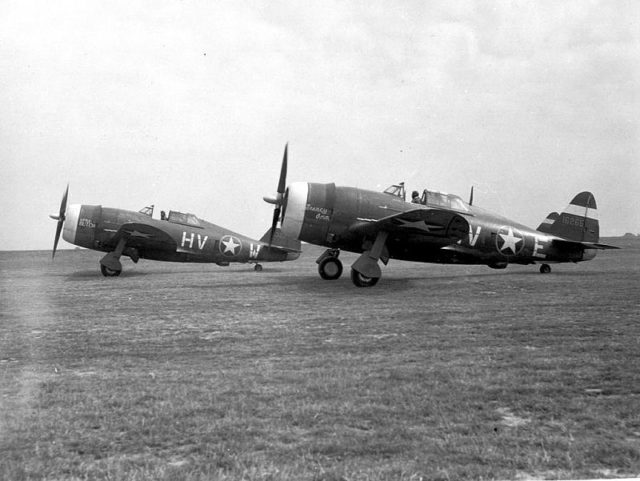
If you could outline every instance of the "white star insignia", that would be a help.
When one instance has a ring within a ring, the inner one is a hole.
[[[238,246],[239,248],[240,244],[235,242],[233,238],[234,237],[228,237],[228,240],[224,240],[224,237],[221,242],[225,247],[223,251],[223,254],[231,253],[229,254],[234,255],[237,253],[235,251]]]
[[[499,236],[503,239],[504,243],[500,249],[502,251],[509,249],[511,249],[512,253],[515,255],[517,251],[516,246],[519,242],[522,242],[522,238],[515,236],[511,227],[508,228],[508,233],[504,234],[500,233]]]

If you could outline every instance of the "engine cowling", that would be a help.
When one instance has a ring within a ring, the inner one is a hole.
[[[326,242],[335,204],[336,192],[335,184],[304,183],[300,182],[290,184],[285,194],[282,224],[282,230],[287,236],[307,242],[321,245]]]
[[[67,208],[62,236],[64,240],[75,245],[88,248],[94,248],[95,233],[96,229],[101,219],[101,206],[73,204]]]

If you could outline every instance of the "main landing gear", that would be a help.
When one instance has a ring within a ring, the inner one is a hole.
[[[547,264],[542,264],[540,267],[540,273],[545,274],[547,274],[551,272],[551,267]]]
[[[140,255],[137,249],[129,247],[126,247],[127,237],[121,237],[114,251],[107,253],[100,261],[100,265],[101,273],[106,277],[116,277],[120,275],[122,271],[122,265],[120,261],[120,258],[123,254],[129,257],[135,264],[140,260]]]
[[[108,277],[112,277],[119,276],[122,271],[122,265],[120,261],[120,258],[125,248],[127,240],[125,237],[121,237],[119,240],[115,250],[106,254],[100,261],[100,266],[103,276]]]
[[[372,287],[377,284],[380,277],[368,277],[360,273],[353,269],[351,271],[351,279],[354,285],[358,287]]]
[[[378,261],[382,260],[385,265],[389,257],[385,247],[385,243],[389,232],[379,231],[373,243],[368,242],[365,246],[365,250],[352,266],[351,279],[355,286],[360,287],[372,287],[377,283],[381,276],[381,270]]]
[[[381,276],[381,271],[378,261],[382,260],[385,265],[389,258],[388,253],[385,247],[385,243],[388,233],[380,230],[373,242],[367,241],[363,247],[364,251],[360,257],[351,265],[351,279],[354,285],[358,287],[372,287],[377,283]],[[318,271],[321,277],[326,280],[334,280],[339,278],[343,271],[343,266],[341,262],[338,258],[340,253],[339,249],[328,249],[315,261],[318,265]]]
[[[343,269],[342,263],[338,258],[340,253],[339,249],[328,249],[315,261],[318,265],[318,272],[322,279],[329,280],[336,280],[342,275]]]
[[[106,277],[115,277],[120,275],[122,271],[122,269],[112,269],[100,263],[100,267],[102,275]]]
[[[323,280],[336,280],[343,274],[343,265],[338,257],[341,252],[337,249],[327,249],[317,260],[319,274]],[[351,271],[351,281],[358,287],[372,287],[377,283],[380,277],[368,277],[352,268]]]

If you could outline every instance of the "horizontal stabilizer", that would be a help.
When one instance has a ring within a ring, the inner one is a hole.
[[[275,228],[275,230],[271,243],[272,246],[289,252],[302,252],[301,245],[299,240],[288,237],[282,232],[280,228]],[[260,241],[267,244],[270,242],[272,229],[269,229],[263,236]]]
[[[590,242],[584,242],[576,241],[561,239],[553,239],[553,244],[558,245],[565,245],[580,246],[585,249],[605,250],[612,249],[620,249],[620,247],[615,246],[606,244]]]
[[[609,249],[620,249],[620,247],[606,244],[598,243],[594,243],[582,242],[583,246],[588,249],[608,250]]]

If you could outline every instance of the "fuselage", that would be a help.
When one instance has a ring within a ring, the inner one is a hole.
[[[428,206],[406,202],[400,197],[379,192],[350,187],[338,187],[334,184],[292,183],[287,189],[282,228],[285,235],[318,245],[360,253],[370,248],[372,238],[367,238],[367,224],[372,225],[387,217],[417,209],[448,209],[456,212],[456,224],[439,227],[429,225],[425,222],[418,222],[391,230],[385,244],[389,258],[425,262],[471,264],[485,264],[499,269],[510,263],[527,264],[536,263],[575,262],[591,258],[596,254],[574,245],[558,246],[551,242],[556,237],[535,230],[495,214],[463,202],[457,196],[447,196],[448,205]]]
[[[67,207],[63,232],[63,239],[72,244],[94,250],[105,252],[113,251],[118,239],[126,234],[127,240],[123,255],[161,261],[217,263],[224,265],[230,262],[253,262],[294,260],[300,253],[284,251],[275,247],[270,248],[267,243],[252,239],[198,218],[190,214],[182,214],[176,217],[178,221],[152,219],[149,215],[138,212],[95,205],[85,205],[75,204]]]

